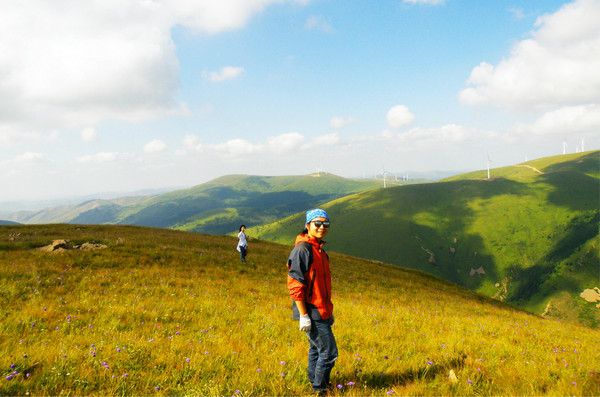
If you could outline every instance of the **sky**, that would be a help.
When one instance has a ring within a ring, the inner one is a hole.
[[[475,170],[514,164],[540,157],[600,148],[600,0],[494,0],[359,0],[85,0],[0,0],[0,201],[42,200],[106,192],[129,192],[143,189],[193,186],[226,174],[297,175],[323,171],[347,177],[371,176],[386,171],[405,175],[418,172]]]

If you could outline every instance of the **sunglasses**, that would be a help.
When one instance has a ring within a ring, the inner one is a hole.
[[[318,230],[322,225],[325,228],[329,228],[330,226],[330,222],[328,221],[314,221],[312,222]]]

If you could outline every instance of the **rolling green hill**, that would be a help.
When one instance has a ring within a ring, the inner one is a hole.
[[[600,287],[599,263],[600,151],[544,158],[517,165],[492,170],[491,179],[487,180],[486,170],[458,176],[436,183],[404,186],[359,193],[332,201],[324,205],[332,218],[332,229],[327,241],[331,249],[352,255],[379,260],[423,271],[537,313],[543,312],[596,327],[600,325],[600,310],[578,297],[585,288]],[[248,230],[251,235],[288,245],[302,226],[304,215],[300,213],[273,223]]]
[[[225,234],[236,230],[240,224],[254,225],[271,222],[279,218],[287,216],[308,207],[352,193],[375,188],[380,184],[374,180],[353,180],[325,173],[300,176],[264,176],[228,175],[188,189],[184,189],[149,197],[137,197],[107,200],[93,200],[74,206],[67,206],[22,214],[15,219],[23,223],[121,224],[126,224],[159,227],[216,234]]]
[[[240,396],[308,395],[311,389],[306,379],[307,340],[291,317],[285,263],[290,247],[251,239],[248,264],[240,264],[232,237],[203,235],[163,229],[126,226],[52,225],[0,226],[0,395],[165,395]],[[330,252],[336,321],[334,329],[340,353],[332,375],[332,396],[405,395],[485,396],[496,395],[600,395],[599,331],[533,315],[419,272]],[[80,247],[86,242],[104,244],[97,249],[69,249],[52,253],[37,249],[63,238]]]

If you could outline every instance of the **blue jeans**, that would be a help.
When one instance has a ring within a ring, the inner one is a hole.
[[[245,259],[247,251],[247,246],[239,246],[240,252],[240,258],[241,262],[245,262]]]
[[[314,391],[325,391],[329,383],[331,371],[338,356],[338,351],[335,338],[332,332],[331,326],[333,322],[332,318],[325,320],[312,320],[312,325],[310,333],[308,335],[310,346],[308,354],[308,376]]]

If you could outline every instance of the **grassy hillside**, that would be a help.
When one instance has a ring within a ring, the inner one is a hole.
[[[129,226],[92,226],[54,225],[46,226],[0,226],[0,370],[0,395],[306,395],[311,391],[305,376],[307,341],[290,318],[290,303],[285,286],[287,247],[259,241],[250,241],[249,264],[241,266],[236,256],[235,239]],[[331,379],[336,386],[331,395],[564,395],[600,395],[600,352],[597,348],[600,331],[537,317],[418,272],[331,253],[336,321],[334,331],[341,352]],[[56,239],[70,239],[73,243],[94,242],[108,245],[105,249],[91,251],[73,250],[53,254],[35,249]],[[448,379],[452,370],[457,380]]]
[[[600,326],[600,310],[578,297],[582,289],[600,286],[599,262],[599,237],[600,151],[552,157],[492,170],[492,179],[487,180],[486,171],[465,174],[436,183],[404,186],[361,193],[335,200],[324,205],[332,217],[332,232],[329,242],[331,249],[349,254],[418,269],[538,313],[546,311],[556,316],[582,322],[593,327]],[[297,214],[272,224],[249,230],[250,235],[283,243],[291,241],[302,226],[304,214]]]
[[[271,222],[301,210],[351,193],[376,188],[381,183],[374,180],[353,180],[325,173],[300,176],[264,176],[230,175],[188,189],[184,189],[149,197],[139,197],[105,200],[93,200],[74,206],[65,206],[38,211],[15,214],[13,219],[23,223],[124,224],[170,228],[215,234],[225,234],[236,230],[240,224],[254,225]]]

